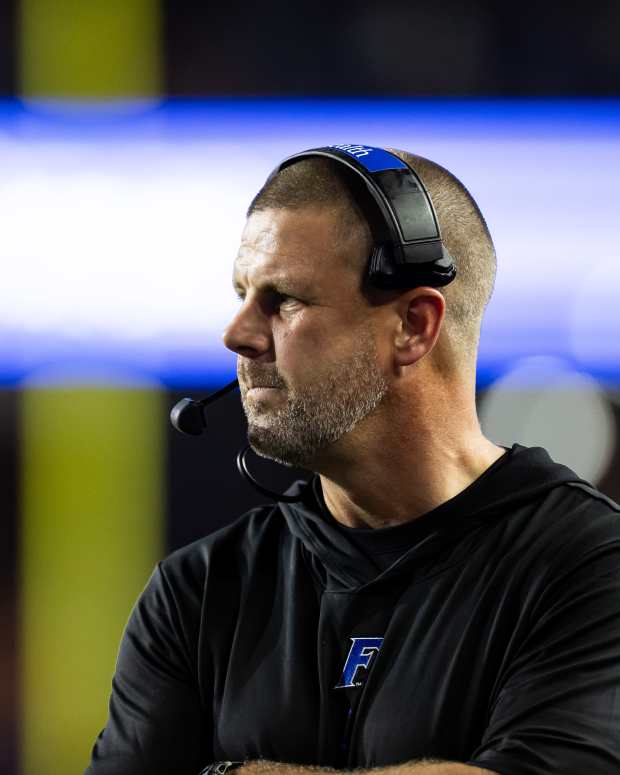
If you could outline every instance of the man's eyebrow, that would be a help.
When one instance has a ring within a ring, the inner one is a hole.
[[[257,289],[261,292],[289,295],[307,295],[311,290],[303,284],[291,282],[284,279],[276,279],[257,284]],[[245,290],[243,283],[235,278],[233,278],[233,288],[238,295],[244,294]]]

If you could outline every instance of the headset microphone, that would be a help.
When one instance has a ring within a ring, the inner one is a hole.
[[[202,434],[206,427],[206,421],[204,412],[204,408],[208,405],[239,386],[237,378],[214,393],[203,399],[197,401],[187,397],[182,399],[175,404],[170,413],[170,419],[172,424],[175,429],[185,434],[197,436]]]
[[[206,427],[206,420],[204,411],[205,407],[221,398],[226,394],[239,387],[239,381],[235,379],[209,396],[197,401],[187,397],[183,398],[174,405],[170,413],[170,420],[175,429],[185,434],[195,436],[202,435]],[[238,471],[246,481],[262,495],[284,502],[295,502],[301,499],[301,495],[293,496],[273,491],[260,484],[250,472],[247,465],[246,457],[251,447],[248,445],[239,451],[236,460]]]

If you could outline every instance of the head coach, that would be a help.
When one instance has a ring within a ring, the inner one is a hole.
[[[419,156],[362,145],[341,145],[302,152],[281,163],[251,203],[233,274],[240,307],[224,334],[224,343],[238,355],[238,376],[251,447],[262,456],[311,470],[310,481],[296,484],[274,504],[253,509],[231,525],[175,552],[158,565],[132,612],[120,646],[107,726],[96,741],[87,775],[194,775],[240,769],[244,775],[307,775],[336,770],[374,770],[375,775],[604,775],[620,772],[620,532],[618,506],[538,448],[498,447],[482,435],[475,408],[476,356],[482,315],[493,288],[496,254],[485,221],[467,189],[447,170]]]

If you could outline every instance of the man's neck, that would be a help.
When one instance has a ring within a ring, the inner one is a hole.
[[[385,435],[379,445],[364,446],[357,460],[349,460],[345,466],[334,466],[332,471],[321,473],[321,483],[326,505],[335,519],[342,524],[351,527],[381,528],[408,522],[428,512],[462,492],[504,454],[505,449],[497,446],[483,436],[476,423],[476,428],[456,441],[454,437],[417,435],[415,443],[403,446],[402,439],[394,439],[394,444],[387,444]]]

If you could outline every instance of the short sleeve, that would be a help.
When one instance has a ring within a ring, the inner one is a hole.
[[[160,565],[158,566],[133,609],[122,639],[112,684],[108,722],[95,744],[90,765],[84,775],[171,775],[195,775],[208,759],[205,742],[208,737],[207,725],[201,705],[195,668],[175,600]]]
[[[468,763],[507,775],[607,775],[620,771],[620,548],[617,538],[587,553],[572,570],[559,573],[541,596],[534,610],[529,633],[503,676],[490,711],[488,724],[481,744]]]

